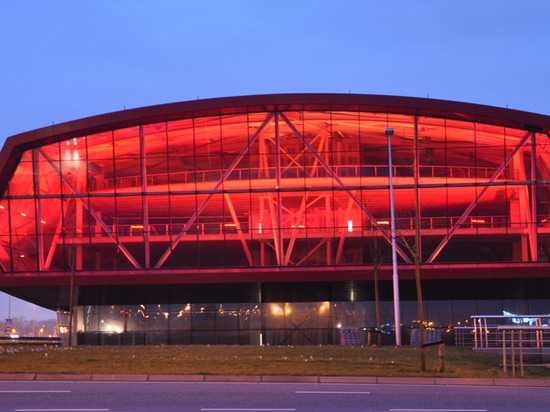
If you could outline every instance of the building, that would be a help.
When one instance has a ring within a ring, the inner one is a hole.
[[[473,314],[550,313],[548,294],[550,286],[550,117],[515,110],[431,99],[349,94],[286,94],[207,99],[121,111],[54,125],[8,138],[0,156],[0,290],[59,312],[61,321],[67,326],[66,312],[73,306],[73,335],[78,343],[172,343],[325,344],[339,343],[339,328],[381,328],[388,334],[394,329],[388,159],[391,152],[400,293],[401,327],[405,332],[416,325],[417,313],[413,251],[419,250],[425,318],[436,326],[451,327],[468,321]],[[382,326],[376,324],[374,274],[379,278]],[[394,129],[389,151],[387,129]],[[421,234],[415,243],[417,222]]]

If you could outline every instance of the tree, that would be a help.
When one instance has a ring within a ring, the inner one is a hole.
[[[420,221],[421,215],[420,210],[419,187],[419,165],[420,161],[419,157],[418,136],[415,132],[414,146],[412,164],[414,183],[414,195],[415,201],[414,224],[415,232],[414,241],[412,244],[403,236],[401,236],[402,243],[412,255],[415,269],[415,280],[417,300],[419,327],[420,361],[420,368],[422,372],[426,372],[426,350],[424,346],[425,342],[425,326],[423,308],[423,303],[421,283],[420,264],[421,253],[420,227]],[[415,123],[415,125],[415,131],[419,129]]]
[[[377,342],[377,346],[382,346],[382,335],[380,329],[381,322],[380,315],[380,308],[379,285],[379,269],[382,264],[383,260],[383,253],[384,245],[379,242],[378,236],[376,236],[376,229],[374,226],[373,229],[372,242],[369,248],[373,264],[374,280],[375,306],[376,326]]]
[[[401,242],[409,251],[412,255],[415,268],[415,278],[417,301],[418,310],[419,330],[420,358],[420,368],[422,372],[426,372],[426,350],[424,346],[425,342],[425,326],[423,310],[423,303],[420,272],[420,260],[418,244],[420,236],[419,231],[419,220],[415,217],[415,241],[411,244],[405,237],[401,237]]]
[[[414,243],[411,244],[404,236],[401,236],[402,243],[409,251],[412,255],[415,269],[415,280],[418,310],[419,330],[420,358],[420,368],[422,372],[426,372],[426,350],[424,346],[425,342],[425,326],[423,308],[423,303],[420,270],[420,216],[419,183],[419,178],[418,171],[419,167],[418,144],[417,146],[418,139],[415,138],[414,154],[412,163],[413,167],[415,202],[414,224],[415,230]]]
[[[425,373],[426,367],[426,357],[424,343],[425,343],[424,336],[425,325],[424,324],[423,303],[420,272],[420,255],[419,251],[420,239],[420,208],[419,203],[418,172],[418,167],[415,167],[415,174],[414,172],[415,181],[414,185],[415,189],[415,246],[413,249],[413,257],[415,268],[415,279],[417,299],[419,323],[420,351],[420,363],[421,371]]]

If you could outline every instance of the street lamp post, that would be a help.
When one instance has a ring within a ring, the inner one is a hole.
[[[394,200],[393,179],[392,153],[391,148],[391,137],[394,133],[394,128],[386,128],[385,134],[387,135],[388,153],[389,181],[390,207],[390,225],[391,235],[392,257],[392,263],[393,273],[392,277],[393,287],[394,311],[395,334],[396,346],[401,346],[400,311],[399,283],[397,266],[396,239],[395,215]]]

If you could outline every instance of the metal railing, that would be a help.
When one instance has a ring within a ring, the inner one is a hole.
[[[470,329],[473,336],[473,345],[475,349],[490,348],[498,348],[502,346],[503,342],[503,337],[500,331],[504,328],[513,328],[520,327],[524,330],[527,331],[523,337],[528,346],[539,348],[543,346],[544,341],[550,341],[550,327],[548,327],[550,317],[549,313],[544,315],[471,315],[473,325]],[[527,328],[531,326],[538,328],[537,330]]]
[[[504,325],[498,326],[498,332],[502,332],[502,344],[503,370],[506,375],[507,373],[507,348],[509,348],[512,375],[515,376],[516,346],[518,350],[520,369],[520,373],[523,378],[524,374],[524,347],[536,347],[536,349],[542,350],[544,343],[544,334],[548,332],[550,328],[547,326],[541,326],[539,321],[539,324],[534,326],[523,325],[503,326]]]
[[[173,184],[198,183],[204,182],[219,181],[222,177],[225,171],[220,169],[207,169],[203,170],[185,171],[154,174],[148,174],[146,184],[150,186]],[[496,172],[497,168],[457,166],[420,166],[419,171],[420,177],[445,178],[472,178],[489,179]],[[343,165],[332,167],[332,171],[341,178],[354,177],[389,177],[389,169],[387,165]],[[134,175],[90,181],[90,187],[91,191],[119,188],[141,187],[142,175]],[[294,166],[292,167],[282,167],[281,174],[282,179],[303,178],[312,178],[331,177],[331,173],[321,166]],[[276,178],[277,167],[268,168],[253,168],[235,169],[225,178],[229,181],[255,180],[262,179],[272,179]],[[395,165],[393,169],[393,177],[413,177],[413,170],[411,165],[403,166]],[[501,174],[500,179],[504,179],[504,174]]]
[[[265,224],[260,227],[251,227],[249,222],[239,222],[239,230],[236,223],[224,221],[199,222],[194,224],[186,231],[186,235],[218,235],[244,233],[266,234],[272,233],[274,229]],[[461,229],[485,229],[510,227],[513,222],[506,216],[475,216],[467,219],[459,225]],[[422,217],[420,226],[421,230],[445,230],[454,226],[458,220],[459,216],[448,216],[444,217]],[[347,226],[334,227],[321,225],[317,222],[311,223],[306,222],[302,225],[296,226],[289,224],[280,229],[284,233],[290,233],[296,230],[311,233],[324,233],[336,230],[347,230]],[[118,224],[108,224],[107,226],[120,236],[143,236],[144,232],[143,220],[134,223]],[[154,236],[172,235],[177,234],[184,228],[185,223],[149,223],[149,235]],[[88,226],[82,228],[78,237],[85,237],[90,236],[95,237],[108,236],[100,226]],[[396,230],[415,230],[415,219],[411,217],[396,219]],[[377,236],[370,227],[358,228],[354,230],[355,235],[368,236]],[[378,223],[384,228],[389,219],[378,219]],[[518,227],[525,227],[526,223],[514,223]],[[354,233],[348,233],[347,236],[352,237]]]

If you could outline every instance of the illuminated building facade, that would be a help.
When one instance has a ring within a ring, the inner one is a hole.
[[[208,99],[136,109],[86,118],[9,137],[0,155],[0,290],[49,308],[65,311],[74,306],[73,332],[79,343],[183,343],[312,344],[339,343],[338,327],[375,327],[374,286],[375,271],[380,280],[381,322],[393,328],[387,128],[394,128],[391,150],[401,297],[402,329],[413,327],[417,312],[413,257],[416,223],[420,230],[419,254],[426,318],[437,325],[452,326],[478,313],[549,313],[550,255],[550,117],[500,108],[430,99],[348,94],[288,94]]]

